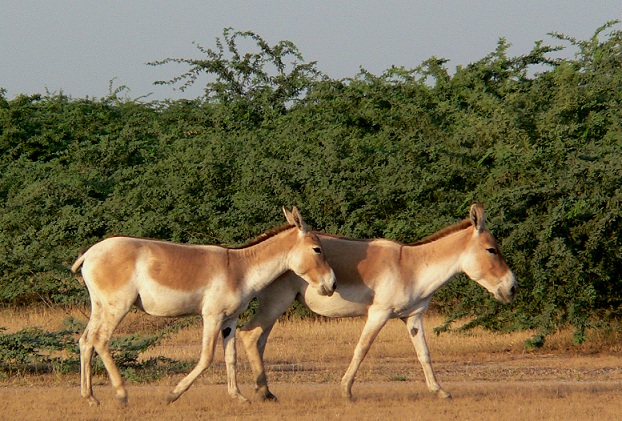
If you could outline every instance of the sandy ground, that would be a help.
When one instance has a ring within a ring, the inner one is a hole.
[[[544,347],[536,350],[525,348],[524,341],[533,333],[525,332],[498,334],[484,331],[454,332],[437,336],[428,332],[428,342],[437,379],[454,397],[450,400],[442,400],[428,392],[420,365],[401,322],[392,320],[381,332],[357,374],[353,389],[354,401],[349,403],[341,397],[340,380],[347,367],[364,323],[364,319],[346,319],[327,322],[300,321],[278,324],[271,335],[266,352],[266,363],[271,389],[279,398],[279,402],[259,402],[254,398],[251,370],[238,342],[239,383],[242,393],[251,399],[250,405],[234,402],[228,397],[222,347],[218,346],[214,363],[178,401],[168,406],[165,397],[186,373],[165,376],[148,384],[128,381],[129,403],[125,407],[117,403],[106,376],[94,376],[94,393],[101,403],[100,407],[90,407],[80,395],[78,373],[16,376],[0,381],[0,420],[220,420],[475,420],[622,420],[622,348],[619,334],[595,332],[584,345],[572,345],[572,332],[562,332],[549,337]],[[144,357],[165,356],[181,361],[197,360],[202,326],[198,323],[164,340]],[[15,331],[25,326],[39,325],[46,329],[57,329],[66,312],[46,311],[2,314],[3,320],[12,321],[11,329]],[[158,330],[163,322],[133,312],[118,330],[119,334]],[[430,320],[429,327],[440,323],[438,318]],[[84,317],[81,311],[75,311],[77,317]]]
[[[349,403],[341,398],[339,382],[326,380],[326,373],[334,370],[330,365],[269,365],[272,391],[281,399],[278,403],[253,401],[249,404],[240,404],[229,399],[222,380],[224,368],[219,364],[199,379],[187,393],[171,405],[165,404],[165,397],[181,376],[159,381],[155,384],[129,384],[130,403],[124,407],[118,404],[105,376],[95,377],[95,392],[101,402],[100,407],[90,407],[80,396],[77,376],[49,376],[5,382],[0,389],[0,400],[3,404],[0,419],[58,420],[143,419],[181,420],[202,419],[342,419],[365,420],[399,419],[446,420],[622,420],[622,360],[618,355],[590,355],[513,355],[499,356],[489,361],[444,361],[435,364],[438,380],[454,397],[450,400],[439,399],[427,392],[419,366],[411,361],[407,370],[400,359],[374,358],[361,372],[353,389],[355,400]],[[254,398],[251,383],[241,381],[241,391],[250,398]],[[394,373],[404,373],[398,378]]]

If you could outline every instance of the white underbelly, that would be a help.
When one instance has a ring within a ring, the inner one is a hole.
[[[353,290],[343,290],[340,292],[338,287],[337,291],[330,297],[319,295],[313,288],[307,288],[302,298],[306,306],[315,313],[328,317],[349,317],[366,316],[367,310],[371,303],[370,297],[361,296]]]
[[[137,303],[146,313],[156,316],[177,316],[189,314],[200,314],[203,300],[203,291],[181,291],[172,289],[158,285],[152,285],[148,288],[145,288],[139,291],[139,297]]]

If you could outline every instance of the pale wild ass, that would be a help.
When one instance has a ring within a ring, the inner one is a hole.
[[[112,237],[95,244],[75,261],[72,268],[75,273],[82,265],[82,275],[91,298],[91,317],[79,342],[81,362],[81,394],[91,405],[99,403],[92,392],[91,363],[94,348],[104,363],[117,397],[123,403],[127,403],[127,393],[122,377],[111,356],[108,344],[114,330],[133,305],[154,316],[174,316],[201,314],[204,324],[200,359],[196,366],[174,389],[167,398],[169,402],[175,401],[212,362],[218,334],[222,332],[229,392],[230,397],[243,401],[248,401],[239,391],[236,375],[236,322],[239,315],[262,289],[280,275],[287,271],[297,274],[296,282],[302,279],[321,295],[331,296],[335,288],[335,275],[326,260],[317,235],[309,230],[295,206],[292,211],[283,210],[289,224],[266,232],[244,247],[234,249],[211,245],[184,245],[160,241],[127,237]]]
[[[278,317],[297,299],[315,313],[329,317],[346,317],[367,316],[367,320],[357,345],[351,362],[341,382],[344,397],[352,399],[351,391],[356,373],[379,331],[390,318],[400,318],[405,324],[423,370],[429,390],[444,398],[452,396],[437,383],[431,364],[421,317],[428,307],[434,293],[456,274],[463,273],[486,289],[502,302],[512,302],[517,292],[517,284],[513,274],[504,260],[494,237],[486,228],[484,209],[479,205],[473,205],[470,210],[470,218],[458,224],[446,228],[410,246],[384,239],[358,240],[318,234],[326,256],[337,277],[337,289],[331,297],[320,297],[310,292],[306,283],[293,273],[285,273],[258,295],[258,309],[256,314],[239,332],[255,377],[257,398],[264,400],[277,398],[268,389],[263,360],[267,338]]]

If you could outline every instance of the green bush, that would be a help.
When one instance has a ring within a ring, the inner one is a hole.
[[[520,294],[516,304],[502,306],[475,284],[459,277],[436,295],[436,304],[451,320],[468,314],[476,317],[473,324],[496,329],[538,329],[541,336],[563,326],[572,326],[580,343],[587,329],[620,317],[622,301],[620,233],[622,169],[622,126],[621,122],[622,34],[612,21],[597,30],[593,37],[584,41],[557,34],[555,39],[577,52],[573,59],[549,59],[558,48],[538,42],[526,56],[508,57],[508,42],[501,38],[495,51],[480,60],[450,73],[444,61],[433,57],[414,69],[392,68],[377,76],[363,70],[351,79],[331,80],[305,61],[294,45],[285,41],[271,46],[254,33],[226,30],[215,51],[199,47],[202,59],[165,59],[152,65],[187,64],[191,70],[165,83],[186,85],[207,76],[205,96],[194,100],[147,102],[119,97],[119,90],[102,99],[73,99],[60,94],[19,96],[9,101],[0,90],[0,300],[1,304],[27,304],[41,300],[62,304],[86,302],[86,290],[67,270],[80,251],[108,235],[121,234],[159,238],[181,242],[237,245],[283,221],[279,207],[297,205],[314,229],[355,237],[386,237],[409,243],[467,216],[470,203],[484,202],[490,226],[519,281]],[[245,54],[237,46],[242,37],[256,43],[256,50]]]

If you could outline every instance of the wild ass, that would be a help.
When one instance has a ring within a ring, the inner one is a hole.
[[[99,403],[92,393],[91,362],[94,348],[105,365],[118,400],[127,403],[127,393],[122,377],[110,354],[108,344],[114,330],[133,305],[154,316],[174,316],[201,314],[204,323],[201,354],[198,364],[175,388],[168,396],[168,402],[176,401],[212,362],[218,333],[222,332],[228,383],[228,394],[235,399],[248,401],[240,392],[237,384],[235,339],[237,318],[259,291],[280,275],[290,270],[314,288],[321,295],[331,296],[335,288],[335,276],[325,258],[317,235],[309,230],[296,207],[291,211],[283,210],[289,224],[266,232],[244,247],[234,249],[211,245],[184,245],[161,241],[127,237],[112,237],[97,243],[76,260],[72,267],[74,273],[82,266],[82,275],[91,298],[91,317],[79,342],[81,362],[81,394],[91,405]]]
[[[489,291],[501,302],[512,302],[517,292],[517,284],[514,275],[504,260],[494,237],[486,228],[484,209],[479,205],[473,205],[470,210],[470,219],[444,229],[412,245],[406,245],[385,239],[355,240],[322,234],[318,234],[326,256],[337,277],[338,287],[331,297],[320,297],[310,293],[305,282],[291,272],[285,273],[258,295],[258,309],[256,314],[239,332],[255,377],[257,397],[262,400],[277,400],[268,387],[263,358],[268,336],[278,317],[297,299],[315,313],[329,317],[353,317],[367,315],[367,320],[357,345],[351,362],[341,382],[344,397],[351,400],[355,374],[380,330],[390,318],[399,318],[404,322],[423,369],[429,390],[444,398],[452,396],[437,383],[431,364],[421,317],[428,307],[434,293],[458,273],[464,273]]]

